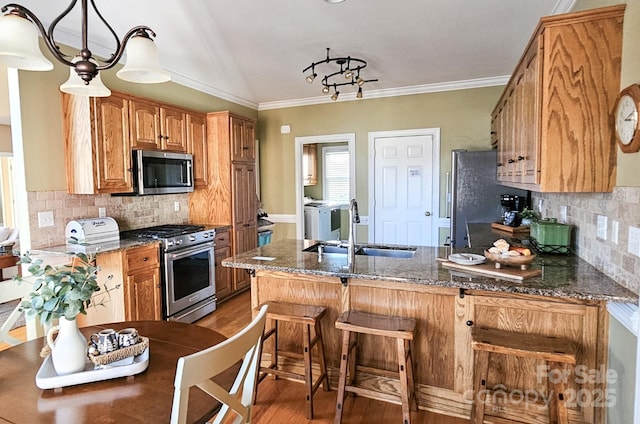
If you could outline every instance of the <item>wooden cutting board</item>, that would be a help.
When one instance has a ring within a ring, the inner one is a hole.
[[[507,232],[512,234],[517,233],[529,233],[530,231],[530,227],[528,226],[523,226],[513,227],[494,222],[495,223],[491,223],[491,227],[498,230]]]
[[[517,267],[510,267],[503,265],[502,268],[495,268],[495,263],[487,261],[483,264],[475,265],[463,265],[452,262],[444,258],[439,258],[436,260],[440,261],[445,268],[457,270],[475,274],[483,275],[492,277],[503,278],[511,280],[522,280],[540,275],[542,274],[542,269],[530,268],[524,271]]]

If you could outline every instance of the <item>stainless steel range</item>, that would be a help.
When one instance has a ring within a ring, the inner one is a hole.
[[[191,323],[216,310],[214,244],[215,230],[195,225],[163,225],[122,232],[122,238],[138,238],[158,240],[162,242],[161,260],[163,295],[163,315],[164,319]]]

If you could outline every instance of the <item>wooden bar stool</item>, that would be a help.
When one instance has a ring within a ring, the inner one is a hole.
[[[485,405],[487,390],[487,379],[489,368],[489,357],[491,353],[527,358],[541,359],[547,362],[550,375],[563,376],[567,365],[576,365],[576,347],[574,343],[564,339],[530,334],[514,333],[500,330],[472,327],[472,344],[475,360],[473,381],[474,397],[470,420],[471,424],[483,424],[485,416]],[[565,383],[562,378],[547,378],[549,394],[553,394],[549,407],[549,423],[568,424],[568,414],[565,395]]]
[[[271,364],[266,367],[260,366],[260,374],[257,379],[257,383],[262,381],[268,374],[272,374],[275,378],[279,376],[295,380],[304,381],[305,385],[307,408],[307,419],[313,419],[313,396],[321,384],[325,391],[329,391],[329,384],[327,375],[320,319],[326,314],[326,309],[320,306],[304,305],[280,302],[267,302],[261,306],[268,305],[266,318],[270,328],[266,330],[262,340],[260,355],[264,342],[270,337],[274,335],[271,353]],[[283,352],[278,352],[278,325],[280,321],[303,324],[303,351],[304,375],[278,369],[278,354]],[[320,374],[314,383],[312,374],[312,348],[317,347]],[[255,384],[254,404],[257,396],[257,390],[258,384]],[[310,328],[314,327],[314,338],[311,338]]]
[[[385,401],[402,404],[403,424],[410,424],[410,410],[416,410],[416,405],[411,348],[411,342],[414,338],[416,319],[391,316],[378,315],[357,311],[347,311],[340,316],[335,324],[336,328],[343,330],[343,338],[337,399],[336,412],[334,423],[339,424],[342,420],[344,405],[345,392],[350,392],[377,399],[384,397]],[[372,390],[352,385],[355,376],[357,355],[357,337],[358,333],[395,338],[397,342],[400,394],[396,396],[383,394]],[[347,385],[347,373],[351,379]]]

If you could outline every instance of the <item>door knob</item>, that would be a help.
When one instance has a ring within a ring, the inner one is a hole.
[[[431,212],[427,211],[426,210],[424,214],[426,214],[424,215],[428,217],[431,216]]]

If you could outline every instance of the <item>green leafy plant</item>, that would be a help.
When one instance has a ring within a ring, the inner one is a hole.
[[[85,314],[88,307],[102,305],[109,300],[109,292],[117,287],[109,288],[104,284],[104,292],[98,294],[101,289],[96,277],[99,269],[95,264],[95,255],[88,255],[81,253],[70,253],[70,264],[58,266],[47,265],[43,267],[41,259],[32,260],[30,252],[26,252],[19,260],[18,264],[29,264],[28,270],[31,275],[24,278],[20,276],[13,277],[17,281],[34,280],[33,292],[30,293],[30,300],[23,301],[20,306],[27,316],[38,316],[42,324],[49,324],[55,319],[62,317],[72,320],[80,313]],[[109,275],[106,280],[111,280],[113,276]],[[97,294],[99,299],[93,301]]]
[[[535,221],[539,220],[540,219],[540,215],[539,213],[527,208],[526,206],[522,211],[518,212],[518,217],[522,219],[529,219]]]

